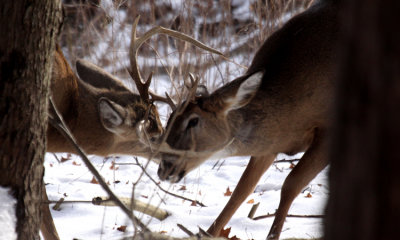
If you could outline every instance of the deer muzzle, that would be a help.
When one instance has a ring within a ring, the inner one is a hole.
[[[176,183],[178,182],[185,176],[186,172],[183,167],[182,164],[176,164],[180,162],[180,156],[172,154],[162,154],[162,159],[158,169],[157,173],[161,181],[169,181],[172,183]]]

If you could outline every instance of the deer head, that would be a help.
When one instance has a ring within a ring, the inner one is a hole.
[[[78,60],[76,66],[80,79],[75,75],[63,55],[61,49],[57,47],[54,57],[51,85],[51,94],[56,106],[79,143],[87,153],[100,155],[117,154],[132,154],[146,156],[150,153],[148,147],[141,142],[139,137],[145,132],[149,140],[154,140],[160,136],[163,131],[156,108],[150,103],[128,89],[116,78],[99,67],[84,60]],[[73,152],[72,148],[58,132],[50,126],[48,132],[48,151],[57,152]],[[145,120],[146,124],[142,124]]]
[[[230,114],[234,110],[242,108],[248,104],[254,97],[261,83],[263,72],[260,71],[255,73],[246,75],[237,79],[223,88],[219,89],[210,95],[197,91],[195,85],[187,101],[180,105],[171,115],[166,129],[171,129],[168,133],[164,144],[160,147],[163,152],[168,152],[162,154],[162,160],[158,172],[160,179],[174,182],[178,181],[187,173],[198,166],[210,157],[233,155],[229,151],[234,151],[232,144],[235,133],[235,122],[227,120],[233,118],[234,114]]]
[[[282,186],[281,201],[277,210],[276,216],[267,239],[278,239],[286,216],[292,202],[301,191],[327,164],[327,147],[332,115],[330,110],[335,98],[335,71],[337,67],[337,44],[341,34],[338,13],[337,3],[333,1],[317,1],[310,9],[294,17],[265,41],[256,54],[246,74],[221,87],[209,96],[191,97],[171,115],[164,137],[165,142],[161,143],[162,159],[157,173],[162,180],[179,181],[184,175],[207,159],[216,156],[220,157],[237,156],[252,156],[229,201],[224,209],[208,230],[211,235],[217,236],[239,206],[253,190],[260,178],[273,162],[278,153],[294,154],[300,152],[305,152],[299,162],[288,176]]]
[[[131,68],[128,70],[137,87],[142,99],[149,102],[156,101],[161,101],[166,103],[170,105],[173,110],[177,108],[167,93],[165,97],[160,96],[148,91],[152,76],[151,73],[147,81],[143,82],[139,69],[137,61],[137,52],[141,45],[152,36],[156,34],[165,34],[170,36],[190,43],[209,52],[214,53],[220,55],[224,55],[216,50],[207,46],[191,37],[179,32],[161,27],[155,27],[143,34],[143,36],[139,38],[136,37],[136,30],[137,26],[140,16],[138,16],[135,21],[132,27],[132,32],[130,49],[129,54],[130,56]],[[148,141],[148,137],[144,134],[142,134],[142,140],[150,145],[152,144]],[[151,100],[149,100],[149,96],[151,96]]]
[[[161,27],[155,27],[143,34],[140,38],[136,38],[136,29],[139,20],[138,16],[132,26],[132,34],[129,52],[130,64],[128,71],[135,83],[140,95],[134,94],[117,79],[102,69],[84,60],[78,60],[76,66],[80,79],[74,74],[62,53],[61,49],[57,47],[54,58],[51,89],[54,103],[71,129],[77,140],[88,153],[101,155],[116,154],[132,154],[147,157],[151,152],[150,143],[155,141],[162,133],[162,128],[157,111],[152,102],[161,101],[168,103],[174,109],[175,105],[169,96],[163,97],[150,92],[149,88],[152,76],[150,75],[146,81],[142,80],[137,60],[137,53],[142,44],[155,34],[165,34],[190,43],[205,50],[222,55],[221,53],[184,34]],[[48,151],[61,152],[68,152],[73,151],[69,145],[51,126],[48,132]]]

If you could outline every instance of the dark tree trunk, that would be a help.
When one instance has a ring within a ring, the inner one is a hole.
[[[343,6],[342,19],[344,32],[343,47],[343,61],[339,73],[338,101],[335,110],[336,118],[330,156],[331,162],[330,184],[331,194],[327,208],[327,216],[325,234],[328,240],[346,239],[353,240],[400,239],[398,225],[400,217],[400,113],[400,31],[398,25],[400,21],[400,2],[396,0],[388,1],[366,0],[343,0]]]
[[[0,27],[2,35],[0,39],[0,173],[0,186],[10,187],[17,201],[16,211],[17,219],[16,231],[19,239],[39,239],[41,190],[42,192],[43,161],[45,150],[45,140],[47,124],[47,102],[52,58],[52,54],[55,48],[55,37],[59,29],[61,17],[61,2],[56,0],[38,0],[34,1],[26,0],[0,1]]]

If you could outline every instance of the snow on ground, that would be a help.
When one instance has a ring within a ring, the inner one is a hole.
[[[164,189],[203,203],[208,207],[191,206],[191,202],[166,195],[147,177],[143,177],[135,189],[135,197],[142,201],[150,203],[168,211],[172,214],[162,222],[139,213],[135,214],[153,231],[159,232],[178,237],[186,237],[185,233],[178,228],[176,224],[180,223],[193,232],[198,232],[198,227],[205,229],[213,222],[230,197],[223,196],[227,188],[233,191],[238,180],[248,161],[248,157],[236,157],[220,160],[215,167],[216,161],[210,160],[186,176],[180,183],[172,184],[162,182],[161,185]],[[59,211],[52,210],[54,221],[61,239],[117,239],[132,234],[134,229],[127,219],[124,213],[116,207],[95,206],[90,203],[63,203]],[[67,201],[90,201],[94,197],[106,195],[99,185],[90,183],[93,177],[79,157],[73,156],[67,162],[59,163],[52,154],[47,154],[45,162],[45,181],[50,200],[57,200],[63,197]],[[127,156],[112,158],[106,158],[91,156],[91,160],[118,196],[130,197],[132,192],[132,183],[136,181],[142,170],[136,165],[133,157]],[[289,163],[279,163],[271,167],[260,180],[254,193],[250,195],[246,201],[253,199],[255,203],[261,203],[255,216],[273,213],[278,206],[280,195],[280,189],[285,178],[290,171]],[[308,186],[304,192],[299,195],[292,205],[289,214],[310,215],[323,214],[325,203],[328,197],[327,171],[325,168]],[[235,235],[241,239],[265,239],[274,218],[270,218],[256,221],[246,218],[253,204],[244,203],[235,214],[227,226],[232,228],[230,237]],[[313,238],[322,236],[322,220],[317,218],[287,218],[281,235],[282,239],[291,237],[302,238]],[[147,171],[158,183],[157,170],[157,164],[151,162],[148,167]],[[128,226],[126,232],[120,232],[117,228],[124,225]],[[65,154],[58,154],[59,158],[68,156]],[[146,163],[146,159],[139,159],[142,164]],[[112,169],[112,161],[117,163]],[[306,196],[310,193],[312,197]]]
[[[208,161],[187,175],[180,183],[174,184],[163,182],[160,185],[169,191],[203,203],[208,207],[192,206],[191,202],[164,194],[148,177],[144,176],[135,187],[135,198],[166,210],[172,214],[162,222],[139,213],[135,213],[152,231],[159,232],[178,237],[184,237],[188,236],[175,225],[179,223],[196,233],[200,227],[206,230],[216,218],[230,197],[223,196],[228,187],[232,192],[247,164],[249,157],[236,157],[225,159]],[[125,215],[118,207],[95,206],[89,203],[67,201],[91,201],[94,197],[106,195],[99,185],[91,183],[93,176],[87,169],[79,157],[73,156],[62,164],[51,154],[47,154],[45,160],[45,181],[49,199],[57,201],[61,198],[65,198],[66,203],[62,204],[59,211],[51,210],[59,234],[61,239],[119,239],[133,234],[134,228]],[[256,221],[246,218],[253,204],[245,203],[250,200],[261,203],[255,216],[273,213],[278,206],[280,197],[280,189],[286,176],[290,171],[290,163],[281,163],[272,165],[259,182],[255,190],[237,211],[227,226],[232,228],[230,237],[235,235],[241,239],[265,239],[274,218]],[[132,193],[132,183],[136,182],[142,171],[132,156],[125,156],[113,158],[106,158],[91,156],[91,160],[116,194],[122,197],[130,197]],[[321,172],[295,200],[289,212],[290,214],[307,215],[316,215],[324,213],[324,207],[329,194],[327,178],[327,169]],[[290,237],[303,238],[314,238],[322,236],[322,219],[314,218],[287,218],[281,236],[282,240]],[[115,41],[122,42],[118,45],[123,49],[127,49],[130,31],[130,25],[117,32],[113,32],[125,18],[124,11],[119,12],[112,12],[108,14],[119,20],[109,30]],[[171,92],[170,82],[158,79],[153,81],[152,90],[162,94],[166,92]],[[116,62],[123,65],[128,65],[126,51],[116,51],[113,57]],[[150,162],[146,171],[158,182],[157,170],[158,164]],[[108,42],[105,38],[98,46],[97,54],[102,55],[108,48]],[[168,114],[167,105],[160,105],[161,119],[165,126]],[[237,8],[235,15],[245,16],[249,9],[247,5]],[[239,76],[239,72],[234,68],[230,70],[231,76],[225,76],[229,79]],[[179,64],[178,60],[168,55],[168,61],[174,64]],[[207,85],[220,86],[219,82],[212,81],[208,82],[206,77]],[[219,76],[216,69],[209,69],[211,76]],[[233,61],[241,63],[240,58],[249,58],[249,56],[237,56]],[[120,232],[117,228],[127,225],[126,233]],[[66,157],[68,154],[57,154],[58,158]],[[97,56],[93,56],[88,58],[94,63]],[[183,5],[178,1],[171,1],[178,6]],[[146,159],[140,159],[141,164],[146,164]],[[114,160],[117,164],[112,168]]]
[[[9,240],[17,239],[17,235],[15,231],[16,221],[16,215],[15,211],[16,199],[9,193],[9,189],[7,188],[0,187],[0,224],[1,228],[0,235],[0,239]]]

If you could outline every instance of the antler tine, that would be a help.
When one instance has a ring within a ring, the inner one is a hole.
[[[151,92],[149,92],[149,93],[154,101],[158,101],[166,103],[170,106],[173,111],[176,109],[176,105],[175,104],[168,94],[169,93],[165,93],[166,97],[163,97],[155,94]]]
[[[190,100],[194,100],[196,95],[196,92],[200,78],[197,75],[195,78],[193,74],[189,72],[189,77],[191,82],[191,86],[189,90],[189,94],[188,99]]]
[[[155,27],[144,33],[142,37],[138,38],[136,37],[136,33],[137,27],[140,17],[139,15],[135,20],[132,26],[131,40],[129,54],[131,67],[132,68],[128,71],[135,82],[142,99],[149,101],[149,95],[148,88],[150,84],[151,78],[151,74],[147,82],[143,83],[137,62],[137,53],[140,46],[152,36],[156,34],[165,34],[170,36],[190,43],[200,48],[213,53],[223,56],[222,53],[204,44],[185,34],[169,29],[159,26]]]
[[[143,43],[144,41],[139,38],[136,37],[136,33],[137,27],[140,17],[139,15],[135,20],[132,26],[131,39],[130,47],[129,52],[130,63],[131,67],[128,71],[131,77],[134,81],[141,97],[144,101],[148,101],[149,99],[148,88],[149,88],[152,76],[152,72],[150,75],[148,79],[144,84],[142,80],[142,79],[137,61],[137,54],[138,50]]]

